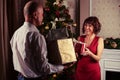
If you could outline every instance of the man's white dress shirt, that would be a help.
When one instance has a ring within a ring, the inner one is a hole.
[[[28,22],[24,22],[24,23],[20,28],[16,30],[10,42],[12,51],[13,53],[13,59],[14,69],[19,72],[26,77],[31,78],[39,77],[45,75],[55,72],[57,72],[63,70],[63,66],[57,65],[56,66],[49,63],[48,64],[48,59],[46,58],[47,54],[47,49],[45,40],[43,35],[41,35],[35,26],[35,25],[32,24]]]

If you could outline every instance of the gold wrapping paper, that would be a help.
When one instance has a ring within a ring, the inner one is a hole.
[[[77,60],[76,57],[74,49],[73,42],[71,38],[67,39],[61,39],[49,42],[47,45],[48,47],[48,60],[50,63],[57,64],[65,64],[73,62]]]
[[[60,55],[62,59],[62,64],[68,63],[76,61],[76,57],[75,53],[72,39],[60,39],[62,40],[57,40],[58,46],[60,53]]]

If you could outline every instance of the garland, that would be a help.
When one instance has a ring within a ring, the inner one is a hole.
[[[104,41],[104,47],[108,49],[120,49],[120,38],[115,38],[115,39],[111,37],[112,38],[106,38]]]

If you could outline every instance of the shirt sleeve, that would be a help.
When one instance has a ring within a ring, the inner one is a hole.
[[[63,70],[63,66],[61,65],[53,65],[49,63],[48,62],[47,55],[47,51],[46,42],[44,36],[36,32],[34,33],[29,33],[26,38],[26,42],[25,46],[26,44],[26,50],[25,48],[26,53],[29,53],[27,54],[26,55],[25,61],[26,63],[31,69],[32,70],[37,74],[39,74],[44,75],[53,73],[58,72]]]

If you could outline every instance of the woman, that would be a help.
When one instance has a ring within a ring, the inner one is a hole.
[[[103,52],[104,47],[103,38],[102,38],[96,35],[100,32],[101,28],[101,25],[97,17],[93,16],[92,16],[90,17],[89,17],[84,21],[82,30],[85,35],[83,35],[79,37],[78,36],[78,40],[85,43],[85,48],[81,48],[84,46],[80,44],[76,44],[75,49],[75,50],[78,54],[79,55],[79,59],[77,65],[75,76],[75,80],[99,80],[101,79],[100,72],[99,60],[100,60],[102,52]]]

